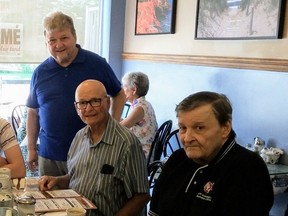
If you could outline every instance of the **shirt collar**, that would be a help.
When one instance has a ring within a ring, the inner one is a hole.
[[[219,163],[225,156],[226,155],[228,154],[231,149],[236,143],[236,134],[233,129],[232,129],[230,133],[228,138],[224,144],[221,148],[219,152],[216,156],[210,163],[210,165]]]
[[[115,132],[115,128],[116,122],[109,114],[109,116],[106,128],[103,134],[102,138],[99,142],[99,144],[102,143],[109,144],[107,145],[112,145],[113,143],[113,139]],[[84,134],[89,138],[90,138],[90,131],[89,126],[86,126],[84,130]],[[96,147],[98,145],[93,145],[93,147]]]
[[[145,96],[141,96],[143,97],[140,97],[134,100],[132,104],[131,105],[133,108],[140,102],[145,100]]]

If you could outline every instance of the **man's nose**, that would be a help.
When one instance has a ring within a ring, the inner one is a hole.
[[[91,104],[90,100],[88,103],[87,101],[86,110],[93,109],[94,109],[92,105]]]
[[[55,42],[55,44],[54,44],[56,48],[62,47],[63,45],[63,41],[62,43],[61,39],[57,39]]]
[[[184,141],[186,142],[190,142],[195,140],[195,131],[192,129],[187,129],[187,130],[184,136]]]

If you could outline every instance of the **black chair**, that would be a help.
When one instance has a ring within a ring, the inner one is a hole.
[[[158,161],[154,161],[148,165],[148,175],[149,185],[150,189],[154,188],[156,182],[162,170],[164,164],[163,163],[161,160],[156,160]]]
[[[180,143],[179,136],[179,129],[177,129],[173,131],[168,135],[164,144],[163,153],[164,157],[169,157],[172,153],[178,149],[182,148],[181,141]]]
[[[153,189],[156,183],[158,178],[161,173],[164,163],[162,161],[158,160],[156,161],[154,161],[148,165],[148,179],[150,191],[150,196],[152,196]],[[150,201],[149,201],[146,206],[145,211],[145,216],[146,216],[149,209]]]
[[[152,163],[154,161],[160,160],[161,157],[163,152],[164,142],[165,142],[167,137],[170,133],[172,128],[172,120],[168,120],[162,124],[157,131],[153,142],[152,142],[150,151],[149,152],[147,160],[147,167],[148,169],[148,165]]]
[[[11,121],[12,125],[13,128],[16,136],[17,136],[17,130],[20,126],[21,122],[25,117],[25,113],[27,108],[26,107],[25,105],[18,105],[14,107],[12,111]]]

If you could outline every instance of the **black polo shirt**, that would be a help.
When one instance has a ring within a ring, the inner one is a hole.
[[[150,205],[149,215],[156,216],[232,216],[268,216],[273,203],[274,196],[273,189],[267,167],[262,158],[257,154],[237,144],[235,140],[235,135],[233,132],[229,138],[213,161],[209,164],[201,167],[186,156],[184,149],[180,149],[173,154],[166,163],[154,189]]]

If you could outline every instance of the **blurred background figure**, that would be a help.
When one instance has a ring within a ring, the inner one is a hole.
[[[141,72],[129,72],[131,73],[126,73],[122,79],[123,88],[126,95],[126,99],[131,103],[131,109],[130,109],[127,117],[120,122],[120,123],[128,128],[137,136],[140,141],[142,145],[145,156],[147,157],[149,153],[151,145],[153,141],[158,128],[156,117],[154,110],[151,104],[147,101],[145,97],[149,89],[149,80],[147,75]]]

